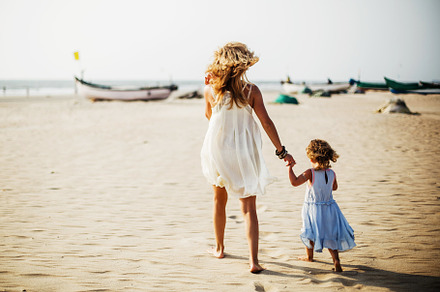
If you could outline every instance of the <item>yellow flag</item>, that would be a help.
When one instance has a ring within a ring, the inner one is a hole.
[[[75,60],[79,60],[79,52],[75,51],[77,52],[74,52],[74,54]]]

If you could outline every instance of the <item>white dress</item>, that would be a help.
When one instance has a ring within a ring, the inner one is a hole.
[[[208,129],[204,141],[201,152],[201,162],[203,174],[211,184],[220,187],[225,187],[228,194],[240,198],[265,194],[265,187],[276,179],[271,177],[263,159],[262,152],[262,143],[260,131],[258,126],[252,115],[252,108],[249,104],[240,108],[234,103],[230,109],[229,101],[231,97],[229,92],[224,95],[222,102],[213,107]],[[250,84],[248,100],[252,89]],[[216,98],[212,90],[211,88],[212,95]]]

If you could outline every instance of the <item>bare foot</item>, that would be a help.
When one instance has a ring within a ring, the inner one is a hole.
[[[336,272],[343,272],[342,268],[339,262],[335,262],[335,264],[334,262],[335,266],[332,270]]]
[[[313,258],[310,258],[306,256],[300,256],[302,257],[298,257],[298,260],[310,262],[314,262]]]
[[[267,269],[263,267],[258,264],[254,264],[256,265],[252,265],[250,268],[250,272],[256,274],[260,273],[265,270]]]
[[[221,259],[225,257],[223,250],[217,251],[215,247],[212,247],[206,251],[211,254],[215,257]]]

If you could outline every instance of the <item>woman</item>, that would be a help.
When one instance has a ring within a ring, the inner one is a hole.
[[[266,167],[261,151],[262,143],[259,127],[253,117],[252,110],[256,114],[263,128],[272,142],[276,149],[275,154],[289,165],[294,165],[295,161],[282,144],[274,124],[267,113],[260,90],[257,86],[247,82],[246,71],[260,59],[243,44],[236,41],[225,45],[214,53],[214,59],[206,71],[204,96],[206,103],[205,114],[209,121],[209,125],[201,152],[201,157],[203,173],[214,189],[214,227],[216,239],[216,245],[211,252],[216,258],[224,258],[224,234],[226,222],[226,205],[229,194],[238,197],[241,203],[241,207],[246,223],[246,229],[250,255],[250,272],[258,273],[265,269],[258,263],[258,247],[259,229],[256,208],[256,196],[264,194],[266,186],[273,181]]]

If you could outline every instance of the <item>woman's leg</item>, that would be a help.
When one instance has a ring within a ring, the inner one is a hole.
[[[332,257],[334,264],[334,270],[337,272],[341,272],[343,271],[341,266],[340,263],[339,254],[338,250],[335,250],[329,249],[329,251]]]
[[[257,197],[253,196],[242,199],[240,199],[241,203],[241,209],[245,219],[246,223],[246,230],[249,248],[250,256],[250,272],[255,273],[259,273],[265,269],[259,265],[258,258],[258,251],[259,231],[259,227],[256,209],[256,198]]]
[[[224,236],[226,221],[226,205],[228,197],[226,190],[222,188],[214,186],[214,199],[213,216],[214,228],[216,240],[216,247],[212,252],[215,257],[220,258],[224,258]]]

